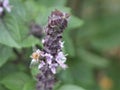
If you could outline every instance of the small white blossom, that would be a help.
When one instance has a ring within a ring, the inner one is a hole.
[[[63,54],[63,52],[59,52],[56,58],[56,60],[61,60],[63,63],[66,62],[66,55]]]
[[[50,64],[52,63],[52,58],[54,57],[50,54],[46,53],[45,55],[47,63]]]
[[[0,7],[0,15],[3,11],[3,7]]]
[[[42,41],[43,45],[45,41],[43,38]]]
[[[64,69],[68,68],[67,67],[66,63],[65,65],[66,60],[66,56],[65,58],[66,55],[63,54],[63,52],[59,52],[56,58],[57,63]]]
[[[59,65],[57,63],[49,65],[49,67],[54,75],[55,73],[56,75],[56,67]]]
[[[63,41],[59,41],[61,49],[62,48],[64,47],[64,41],[62,42]]]
[[[9,0],[4,0],[3,3],[3,7],[9,12],[11,12],[11,6],[9,4]]]

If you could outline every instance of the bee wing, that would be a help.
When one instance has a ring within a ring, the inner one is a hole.
[[[38,65],[38,61],[37,61],[33,59],[30,64],[30,68],[34,67]]]

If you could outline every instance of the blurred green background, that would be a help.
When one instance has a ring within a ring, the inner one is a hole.
[[[56,77],[58,78],[59,82],[56,83],[54,90],[120,90],[120,29],[120,0],[10,0],[10,5],[12,5],[12,11],[9,13],[6,12],[4,17],[0,17],[0,90],[35,90],[35,86],[36,82],[35,80],[35,76],[37,72],[36,68],[30,69],[29,67],[31,60],[30,56],[33,51],[32,48],[34,46],[42,47],[41,41],[37,38],[33,36],[30,32],[31,28],[33,31],[35,26],[45,26],[47,23],[48,17],[50,14],[50,12],[56,9],[69,13],[71,15],[70,17],[68,26],[64,32],[63,39],[65,42],[64,52],[68,54],[67,59],[67,63],[69,67],[66,71],[59,71]]]

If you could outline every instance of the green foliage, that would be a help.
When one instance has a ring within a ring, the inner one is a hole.
[[[68,54],[67,59],[68,69],[60,72],[56,75],[59,81],[56,86],[55,90],[99,90],[105,88],[104,85],[106,85],[106,88],[111,87],[113,88],[110,90],[120,90],[119,70],[120,62],[119,63],[120,55],[120,24],[119,26],[120,20],[120,12],[118,12],[119,8],[119,5],[117,5],[120,1],[118,0],[108,0],[104,1],[96,0],[56,0],[10,0],[10,4],[12,5],[12,10],[9,14],[6,10],[4,17],[0,17],[0,90],[35,90],[36,76],[39,71],[36,66],[33,65],[31,69],[29,65],[31,61],[30,56],[33,51],[31,47],[38,45],[41,49],[42,45],[41,40],[39,40],[30,34],[30,28],[31,22],[44,27],[47,23],[48,17],[53,10],[57,9],[70,14],[68,26],[64,32],[63,39],[65,42],[64,53]],[[103,77],[107,77],[109,80],[104,79]]]
[[[101,68],[107,67],[109,63],[107,59],[104,58],[97,55],[96,55],[84,50],[81,50],[80,55],[81,58],[87,63],[94,67],[100,67],[98,68],[102,67]]]
[[[2,45],[0,45],[0,51],[1,49],[0,56],[0,67],[2,67],[9,59],[12,55],[12,49],[9,47]]]
[[[14,46],[15,47],[19,47],[19,46],[13,39],[9,33],[4,26],[5,25],[1,22],[0,21],[0,26],[1,28],[0,29],[2,33],[0,33],[0,43],[13,47]]]
[[[65,85],[63,86],[59,89],[57,90],[86,90],[78,86],[74,85]]]
[[[36,86],[35,83],[37,82],[32,81],[28,81],[30,82],[27,82],[24,86],[23,90],[36,90],[35,87]]]
[[[0,83],[1,83],[6,87],[11,90],[19,90],[23,89],[23,87],[26,83],[30,81],[30,77],[24,73],[18,72],[11,74],[3,78]]]

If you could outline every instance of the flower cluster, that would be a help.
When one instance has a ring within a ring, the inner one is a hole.
[[[48,65],[48,66],[51,70],[53,74],[56,74],[56,70],[58,66],[59,66],[64,69],[68,68],[67,67],[66,63],[65,65],[66,59],[66,54],[65,56],[61,50],[58,54],[57,56],[56,54],[55,61],[52,55],[47,53],[45,53],[42,51],[39,50],[39,49],[34,52],[33,53],[31,57],[32,59],[31,64],[39,63],[38,68],[39,69],[40,69],[46,65]]]
[[[56,10],[52,12],[50,17],[48,19],[48,24],[45,29],[45,33],[46,35],[44,39],[42,40],[43,46],[43,50],[39,50],[39,49],[34,52],[33,53],[31,57],[32,57],[31,65],[35,63],[39,63],[38,67],[40,71],[40,72],[37,77],[38,81],[37,90],[52,90],[53,86],[55,82],[54,74],[56,74],[56,70],[59,66],[60,67],[64,69],[68,68],[67,67],[66,63],[65,65],[66,60],[66,56],[62,51],[63,46],[64,48],[64,42],[62,42],[62,34],[64,30],[67,26],[69,15],[65,13],[61,12],[57,10]]]
[[[62,53],[62,49],[64,46],[64,42],[62,42],[62,34],[65,28],[66,26],[67,28],[67,22],[69,15],[65,13],[63,13],[57,10],[56,10],[52,12],[50,17],[49,18],[47,27],[45,28],[46,36],[42,41],[44,48],[41,52],[39,49],[34,52],[33,53],[31,57],[34,59],[32,60],[31,65],[34,62],[40,63],[38,67],[40,69],[46,65],[50,68],[53,74],[57,73],[56,72],[57,67],[59,66],[64,69],[67,68],[67,65],[65,64],[66,60],[66,55],[64,55],[63,51]]]
[[[11,12],[11,6],[9,4],[9,0],[0,0],[0,15],[2,15],[5,9],[7,12]]]

